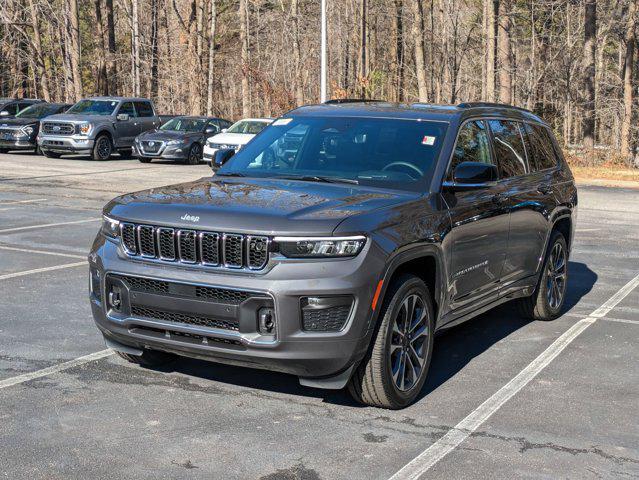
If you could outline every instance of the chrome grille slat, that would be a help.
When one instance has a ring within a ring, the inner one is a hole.
[[[268,264],[271,239],[266,236],[255,236],[231,233],[203,231],[122,222],[120,228],[121,244],[125,254],[150,261],[177,262],[190,265],[197,265],[238,270],[255,271],[263,269]]]

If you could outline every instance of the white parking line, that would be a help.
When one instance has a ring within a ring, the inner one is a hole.
[[[62,253],[50,251],[39,250],[14,247],[2,245],[0,243],[0,250],[5,250],[22,252],[29,253],[48,255],[82,259],[86,259],[86,255],[82,255]]]
[[[75,359],[39,370],[2,380],[0,380],[0,389],[23,383],[34,379],[39,378],[63,371],[68,369],[112,355],[114,352],[110,349],[106,349],[94,353],[79,357]]]
[[[0,206],[9,205],[20,204],[33,203],[42,202],[47,200],[46,198],[42,198],[40,199],[20,200],[12,200],[4,201],[0,200]]]
[[[20,231],[51,227],[68,225],[85,223],[99,221],[99,218],[93,218],[91,219],[87,219],[74,221],[44,224],[35,225],[19,227],[15,227],[4,229],[0,229],[0,233],[8,233]]]
[[[639,321],[635,320],[621,319],[618,318],[602,317],[601,320],[609,321],[613,322],[630,324],[639,325]]]
[[[589,316],[577,322],[518,374],[504,386],[484,402],[442,437],[392,476],[390,480],[398,480],[417,479],[469,437],[473,432],[487,420],[503,405],[530,382],[578,336],[599,318],[603,317],[639,285],[639,275],[637,275]]]
[[[0,280],[10,279],[25,276],[37,273],[41,273],[51,271],[87,265],[87,261],[82,261],[84,262],[79,262],[60,265],[35,269],[7,274],[0,275]]]

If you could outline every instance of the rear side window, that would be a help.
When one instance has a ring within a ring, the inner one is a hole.
[[[135,117],[136,113],[132,102],[126,102],[121,105],[118,114],[127,114],[131,117]]]
[[[137,111],[139,117],[150,117],[154,116],[154,113],[152,108],[149,102],[135,102],[135,107]]]
[[[493,144],[501,179],[518,176],[527,173],[527,167],[523,139],[518,122],[499,120],[490,120],[489,123],[493,136]]]
[[[548,131],[545,127],[537,125],[525,124],[525,129],[527,134],[530,166],[532,171],[539,171],[555,167],[557,164],[557,160],[553,146],[552,140]]]
[[[491,157],[489,137],[485,122],[481,121],[469,121],[463,125],[459,131],[457,140],[449,172],[449,177],[452,178],[452,174],[457,165],[463,162],[478,162],[490,164],[494,163]]]

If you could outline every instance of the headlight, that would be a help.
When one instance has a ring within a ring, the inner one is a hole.
[[[34,130],[33,126],[29,125],[27,125],[21,129],[25,136],[30,136],[34,131]]]
[[[184,140],[171,140],[167,142],[167,145],[178,145],[184,143]]]
[[[83,123],[78,126],[78,130],[80,134],[85,135],[86,135],[90,132],[91,128],[91,124],[89,123]]]
[[[115,239],[119,238],[120,232],[120,222],[107,216],[103,215],[103,220],[102,222],[101,231],[106,237],[110,238]]]
[[[275,237],[273,241],[277,243],[277,248],[282,255],[292,258],[306,258],[347,257],[356,256],[362,249],[366,241],[366,237],[360,236],[354,236],[352,237],[316,237],[312,238],[292,237]]]

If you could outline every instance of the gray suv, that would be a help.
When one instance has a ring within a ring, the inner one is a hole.
[[[122,195],[105,206],[103,224],[89,254],[91,310],[109,346],[127,360],[151,367],[180,355],[289,373],[298,376],[304,386],[337,389],[347,386],[354,398],[366,404],[399,409],[416,400],[427,377],[435,333],[514,299],[525,317],[548,321],[560,315],[566,297],[569,254],[576,222],[577,194],[573,177],[548,126],[533,113],[512,107],[485,103],[449,106],[372,103],[321,104],[295,109],[275,121],[238,152],[219,149],[212,160],[216,175],[188,183]]]
[[[142,98],[106,97],[95,97],[79,101],[65,113],[51,116],[42,121],[38,141],[39,148],[45,156],[57,158],[66,153],[89,154],[95,160],[107,160],[115,150],[123,154],[131,154],[135,137],[141,133],[158,127],[161,123],[151,100]]]

